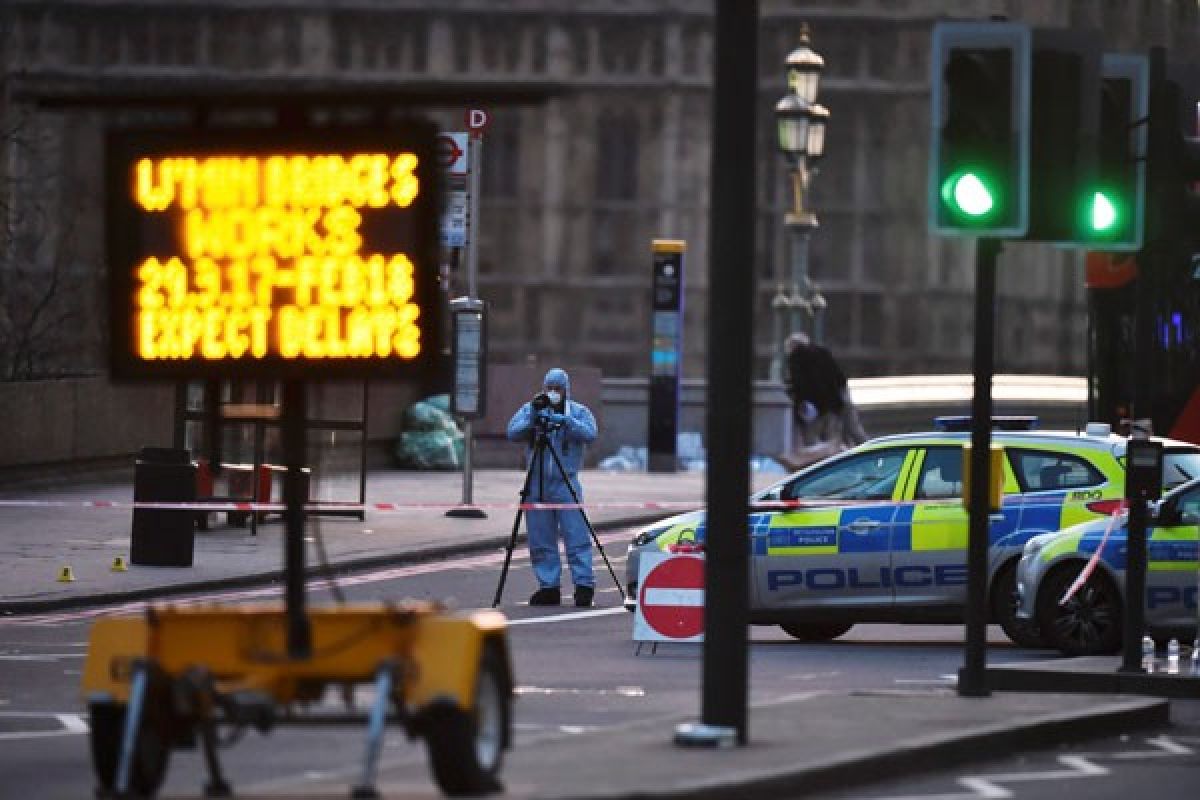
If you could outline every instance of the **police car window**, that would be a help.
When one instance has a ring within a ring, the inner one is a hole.
[[[915,497],[922,499],[953,498],[962,496],[962,449],[957,447],[934,447],[927,450],[921,469]]]
[[[1200,450],[1165,450],[1163,468],[1163,488],[1169,489],[1200,476]]]
[[[1010,460],[1023,491],[1041,491],[1084,488],[1104,483],[1105,479],[1102,473],[1082,458],[1072,454],[1016,448],[1008,448]]]
[[[846,499],[867,500],[890,499],[900,474],[908,449],[901,448],[864,453],[840,460],[814,472],[800,477],[784,488],[783,499]]]

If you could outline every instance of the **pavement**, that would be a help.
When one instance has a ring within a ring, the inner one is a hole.
[[[508,754],[503,776],[508,796],[534,798],[734,798],[798,795],[1004,753],[1167,724],[1170,706],[1163,699],[1108,693],[997,691],[985,697],[960,697],[951,689],[908,691],[826,691],[801,693],[749,708],[747,745],[709,749],[677,746],[671,741],[676,724],[696,718],[662,719],[519,746]],[[269,583],[281,577],[283,527],[277,520],[258,525],[257,533],[219,521],[208,530],[196,532],[193,567],[130,566],[124,573],[110,570],[115,557],[128,559],[131,531],[132,470],[105,479],[0,486],[0,614],[11,616],[72,607],[84,607],[218,587]],[[524,473],[517,470],[476,470],[471,499],[487,516],[481,519],[450,517],[444,512],[464,499],[461,473],[377,470],[367,476],[367,518],[322,518],[319,526],[329,562],[341,570],[424,561],[448,555],[498,549],[509,541]],[[599,532],[650,521],[704,501],[704,473],[586,472],[581,476],[589,518]],[[1092,660],[1077,667],[1080,672],[1111,672],[1112,662]],[[779,474],[755,473],[751,482],[758,488],[779,479]],[[356,496],[357,483],[341,487],[340,499]],[[1069,661],[1055,658],[1052,669],[1071,671]],[[70,567],[74,582],[57,581],[64,567]],[[316,541],[309,542],[308,563],[316,563]]]

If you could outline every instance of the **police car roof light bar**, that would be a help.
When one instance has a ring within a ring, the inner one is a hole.
[[[1011,431],[1026,431],[1038,429],[1040,422],[1037,416],[1015,415],[1011,416],[991,416],[992,430]],[[934,418],[934,430],[945,432],[963,432],[971,430],[972,417],[968,415],[947,415]]]

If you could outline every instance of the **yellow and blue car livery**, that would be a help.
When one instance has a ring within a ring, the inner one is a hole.
[[[831,638],[858,622],[961,622],[966,599],[967,512],[962,500],[962,447],[970,438],[965,430],[884,436],[799,471],[752,497],[749,520],[751,567],[751,622],[780,625],[799,638]],[[993,441],[1005,447],[1003,503],[990,525],[990,584],[993,616],[1018,643],[1030,646],[1041,643],[1030,622],[1016,618],[1016,563],[1028,539],[1083,521],[1102,518],[1118,506],[1124,491],[1124,438],[1092,429],[1088,432],[993,431]],[[629,596],[635,598],[641,551],[670,549],[675,543],[706,540],[705,513],[696,510],[641,529],[629,547],[627,566]],[[1167,453],[1195,458],[1200,470],[1200,447],[1167,441]]]
[[[1128,556],[1128,515],[1123,512],[1117,520],[1102,519],[1079,524],[1056,533],[1034,537],[1026,544],[1018,569],[1019,617],[1039,623],[1050,644],[1070,655],[1088,655],[1118,650],[1123,639],[1124,604],[1126,600],[1125,573]],[[1197,622],[1198,540],[1200,532],[1200,478],[1177,487],[1152,506],[1146,541],[1147,559],[1145,618],[1148,629],[1163,638],[1173,634],[1193,638]],[[1099,550],[1093,572],[1065,605],[1061,601],[1084,568]]]

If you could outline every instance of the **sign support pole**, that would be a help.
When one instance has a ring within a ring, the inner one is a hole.
[[[479,221],[479,197],[481,185],[483,133],[481,128],[471,130],[468,147],[468,229],[466,245],[467,295],[472,300],[477,299],[478,242],[480,226]],[[473,508],[473,423],[470,417],[464,420],[464,453],[462,498],[461,505],[470,511],[462,515],[483,519],[487,514],[480,509]]]
[[[966,697],[981,697],[990,695],[985,679],[987,636],[987,578],[990,514],[989,505],[992,398],[992,385],[994,366],[994,333],[996,261],[1002,245],[998,239],[978,238],[976,244],[975,326],[974,343],[974,393],[972,405],[972,422],[967,570],[966,639],[964,665],[958,675],[958,695]]]
[[[311,653],[311,632],[305,609],[305,491],[302,471],[306,457],[306,386],[301,379],[288,379],[283,382],[281,433],[283,453],[286,469],[284,481],[285,519],[285,596],[287,620],[287,644],[289,656],[294,659],[307,658]]]

